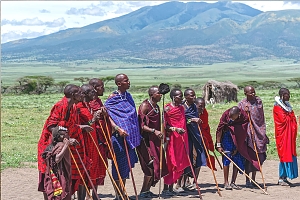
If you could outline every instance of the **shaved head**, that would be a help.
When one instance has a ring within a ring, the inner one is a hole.
[[[252,88],[254,91],[254,87],[249,85],[250,86],[246,86],[244,89],[245,94],[246,93],[250,91]]]
[[[73,84],[68,84],[64,89],[64,94],[67,98],[71,98],[71,97],[73,94],[78,92],[79,90],[79,86],[77,86]]]
[[[150,97],[154,94],[158,92],[159,90],[158,86],[152,86],[148,89],[148,93]]]
[[[89,84],[93,86],[94,87],[98,85],[104,84],[102,83],[104,82],[100,79],[96,78],[92,78],[89,82]]]
[[[229,113],[230,117],[234,116],[239,115],[240,111],[240,110],[237,106],[233,106],[229,111]]]
[[[290,93],[288,89],[286,88],[281,88],[279,91],[279,96],[281,97],[284,95],[282,94],[288,93],[289,94]]]
[[[199,97],[195,99],[195,103],[197,104],[201,103],[205,103],[205,102],[204,98],[200,97]]]
[[[118,82],[121,82],[126,76],[127,78],[127,75],[122,73],[121,74],[117,74],[115,77],[115,83],[117,86]]]
[[[190,89],[186,89],[184,92],[184,95],[185,97],[189,95],[189,92],[194,92],[194,90],[189,88]]]
[[[82,92],[85,93],[90,92],[88,91],[94,90],[93,86],[89,84],[85,84],[81,86]]]

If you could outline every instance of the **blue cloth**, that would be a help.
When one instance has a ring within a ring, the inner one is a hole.
[[[111,138],[116,157],[116,159],[119,169],[120,174],[122,179],[128,179],[129,177],[130,170],[126,153],[126,151],[123,137],[119,136],[117,132],[115,132]],[[137,163],[138,162],[138,158],[134,149],[129,148],[127,143],[129,157],[130,157],[131,168],[133,168],[136,162]],[[116,168],[113,161],[112,162],[112,175],[114,179],[115,180],[119,180],[118,174],[117,173]]]
[[[297,158],[296,156],[292,156],[293,158],[293,162],[280,162],[279,165],[279,177],[282,178],[286,178],[293,179],[298,177],[298,169]]]
[[[118,126],[123,129],[127,132],[129,136],[125,137],[128,143],[130,148],[132,149],[140,145],[141,138],[139,125],[138,118],[134,101],[131,95],[131,94],[126,91],[125,93],[120,95],[117,91],[115,91],[113,96],[107,99],[106,103],[105,101],[105,106],[109,115],[113,120],[116,124]]]
[[[189,142],[189,154],[192,165],[196,168],[207,165],[206,160],[206,154],[203,146],[203,142],[201,138],[197,123],[195,122],[189,122],[191,123],[187,123],[188,136]],[[188,106],[184,104],[185,108],[185,114],[186,120],[188,120],[192,118],[199,118],[198,110],[197,109],[195,104],[193,104],[188,107]]]
[[[221,143],[222,147],[224,151],[229,151],[229,153],[226,153],[227,156],[232,159],[233,162],[240,168],[244,171],[245,169],[245,160],[243,156],[238,152],[234,155],[232,155],[233,151],[237,150],[236,149],[236,146],[235,146],[233,141],[231,135],[230,131],[227,131],[223,133],[223,135]],[[224,156],[222,156],[222,161],[224,166],[229,166],[230,162],[230,160]],[[242,172],[240,171],[238,172],[242,174]]]

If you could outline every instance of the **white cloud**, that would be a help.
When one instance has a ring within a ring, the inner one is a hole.
[[[78,9],[73,7],[65,12],[67,13],[65,14],[72,15],[84,15],[101,16],[105,16],[106,14],[106,13],[99,5],[95,5],[93,4],[91,5],[90,5],[86,8],[80,8]]]
[[[41,13],[51,13],[49,10],[43,9],[38,11]]]
[[[11,20],[5,19],[1,20],[1,26],[7,25],[16,26],[38,26],[55,27],[59,27],[65,24],[65,19],[63,18],[59,18],[49,22],[45,22],[36,17],[35,18],[29,19],[24,19],[20,21],[16,20]]]

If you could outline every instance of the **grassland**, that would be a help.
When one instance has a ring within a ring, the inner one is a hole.
[[[287,79],[299,76],[300,64],[294,60],[282,59],[278,60],[251,60],[234,63],[217,63],[209,65],[203,65],[169,64],[162,65],[162,64],[145,63],[141,64],[115,62],[93,61],[83,61],[59,63],[1,63],[1,78],[4,85],[11,85],[16,84],[16,80],[21,77],[28,75],[41,75],[52,76],[56,82],[64,80],[68,80],[72,83],[80,83],[73,80],[76,77],[98,77],[113,76],[119,73],[124,73],[128,74],[130,79],[135,85],[142,86],[147,86],[163,82],[172,83],[178,83],[184,86],[189,86],[195,84],[203,84],[211,79],[222,81],[229,80],[236,84],[246,81],[277,81],[287,83]],[[107,86],[113,86],[112,81]]]
[[[19,167],[28,162],[37,162],[37,142],[40,136],[42,129],[44,123],[49,114],[50,110],[54,103],[58,101],[62,96],[62,94],[43,94],[41,95],[24,95],[16,96],[10,95],[1,97],[1,155],[1,169],[4,169],[8,167]],[[264,103],[265,115],[267,126],[267,134],[270,139],[270,143],[268,147],[268,155],[269,159],[277,159],[274,136],[273,132],[274,128],[272,116],[272,109],[274,101],[274,96],[277,95],[278,90],[257,90],[257,94],[261,97]],[[209,113],[209,121],[211,128],[211,132],[214,138],[215,133],[220,116],[226,110],[237,103],[231,103],[211,105],[206,105]],[[290,101],[297,116],[300,114],[300,94],[299,90],[291,90],[291,97]],[[147,97],[146,93],[132,93],[137,106]],[[243,98],[242,92],[240,91],[238,96],[239,100]],[[202,96],[202,91],[196,91],[198,96]],[[109,94],[108,90],[103,98],[105,100]],[[170,99],[166,96],[166,102],[169,102]],[[300,145],[297,142],[298,149],[299,151]]]

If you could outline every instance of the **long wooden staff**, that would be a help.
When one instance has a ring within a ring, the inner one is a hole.
[[[116,188],[120,195],[121,193],[118,186],[117,185],[108,169],[108,167],[103,157],[100,152],[99,148],[95,141],[90,132],[89,133],[89,134],[94,144],[101,159],[104,164],[104,165],[106,169],[106,171],[107,171],[112,183],[113,183],[114,187]],[[121,195],[122,200],[124,200],[124,197]]]
[[[163,150],[163,145],[165,134],[164,121],[164,99],[165,95],[163,95],[162,108],[162,115],[161,128],[161,132],[163,136],[162,136],[160,144],[160,149],[159,166],[159,200],[161,196],[161,187],[162,171],[162,166]]]
[[[126,149],[126,154],[128,162],[128,166],[130,170],[132,182],[133,183],[134,191],[136,196],[136,200],[138,200],[138,196],[135,183],[134,178],[133,172],[131,167],[131,163],[128,150],[127,145],[126,137],[123,137],[124,141],[125,151]]]
[[[234,164],[237,168],[238,169],[247,177],[260,189],[264,192],[264,194],[268,195],[268,193],[263,189],[254,181],[250,178],[251,177],[244,172],[244,171],[239,168],[237,164],[233,162],[233,160],[228,157],[224,152],[221,152],[222,156],[223,154],[227,159],[233,163],[233,166]]]
[[[251,136],[254,147],[254,148],[258,162],[259,166],[259,168],[261,175],[264,186],[265,191],[266,189],[266,187],[263,174],[262,169],[262,168],[258,154],[257,148],[255,140],[254,136],[255,138],[253,127],[251,118],[248,106],[247,109],[248,107],[247,112],[248,116],[250,125],[251,133],[252,133]]]
[[[69,151],[74,163],[75,163],[75,165],[77,169],[82,180],[88,194],[91,199],[92,197],[87,186],[83,177],[83,176],[80,171],[77,163],[74,157],[72,152],[71,151],[70,147],[68,147]]]
[[[223,169],[223,168],[219,160],[214,151],[213,152],[214,156],[218,163],[221,169],[222,171]]]
[[[205,144],[204,138],[203,137],[202,132],[198,123],[198,128],[201,138],[203,142],[202,143],[206,152],[207,156],[208,156],[209,164],[210,164],[212,173],[216,184],[217,190],[218,193],[220,197],[222,197],[218,184],[216,178],[213,167],[210,157],[210,155]]]
[[[113,161],[116,169],[117,174],[119,179],[120,185],[125,194],[127,199],[129,200],[129,199],[125,186],[123,182],[123,180],[120,174],[118,165],[116,159],[115,153],[112,146],[110,137],[108,140],[107,135],[109,138],[109,131],[107,125],[106,119],[104,116],[106,126],[107,128],[107,133],[105,132],[101,123],[99,119],[99,123],[104,136],[107,144]],[[122,196],[122,193],[119,194]]]
[[[184,146],[188,161],[189,161],[189,163],[194,179],[194,180],[196,184],[197,189],[199,196],[200,200],[202,200],[202,196],[200,190],[200,188],[198,184],[197,179],[195,175],[194,170],[192,164],[190,160],[189,153],[187,150],[185,142],[182,135],[180,135],[181,138],[183,142]]]
[[[81,162],[84,169],[87,177],[90,183],[94,193],[97,199],[97,200],[101,200],[100,199],[95,188],[93,183],[84,164],[81,157],[80,156],[80,155],[76,147],[75,146],[75,150],[79,158],[80,162]]]

